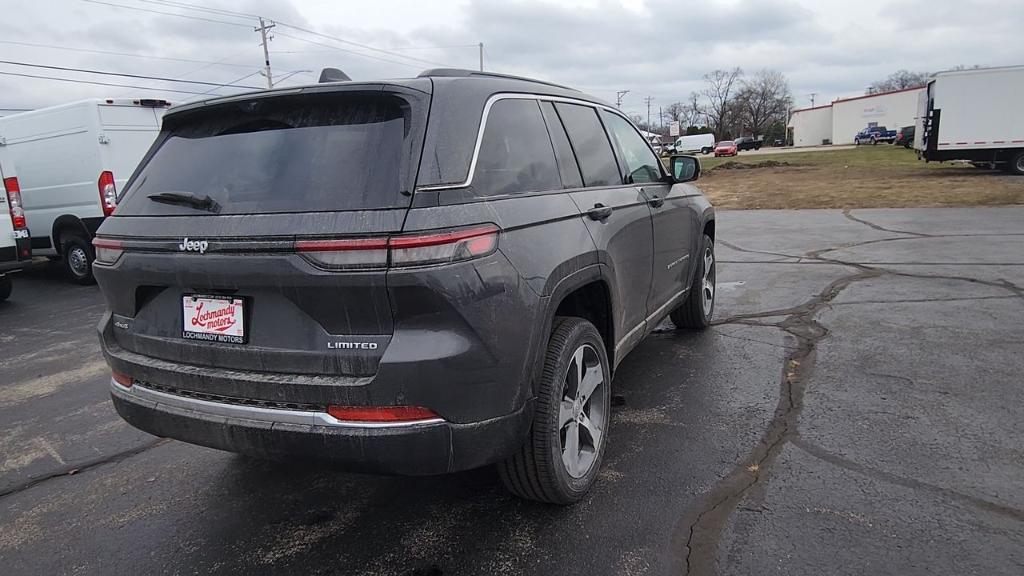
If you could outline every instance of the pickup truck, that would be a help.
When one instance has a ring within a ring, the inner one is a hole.
[[[858,132],[854,139],[854,143],[857,145],[864,143],[869,143],[874,145],[880,142],[892,143],[896,140],[897,132],[894,130],[888,130],[883,126],[872,126]]]
[[[748,137],[739,137],[734,140],[736,147],[738,151],[749,150],[759,150],[763,143],[763,139],[751,137],[747,136]]]

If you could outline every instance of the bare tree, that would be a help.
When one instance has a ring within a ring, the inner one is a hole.
[[[926,72],[911,72],[905,69],[901,69],[889,75],[886,79],[874,82],[867,88],[866,93],[871,94],[890,91],[906,89],[925,85],[930,74]]]
[[[774,122],[785,119],[786,112],[792,103],[792,98],[786,78],[781,72],[763,69],[751,78],[743,80],[735,96],[735,128],[739,131],[747,130],[754,136],[763,135],[767,127]]]
[[[662,112],[662,119],[667,122],[679,122],[685,130],[686,114],[686,106],[680,102],[675,102],[664,108]]]
[[[706,114],[700,102],[700,94],[696,92],[691,92],[688,100],[686,109],[687,127],[694,126],[702,126],[706,125]]]
[[[741,68],[737,67],[727,71],[718,69],[703,76],[707,87],[701,92],[707,103],[704,112],[712,129],[719,139],[726,128],[729,119],[730,105],[738,81],[743,74]]]

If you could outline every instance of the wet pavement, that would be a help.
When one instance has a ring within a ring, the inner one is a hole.
[[[149,436],[124,425],[108,402],[108,373],[96,347],[95,324],[103,307],[96,288],[68,285],[49,264],[17,276],[12,301],[0,304],[0,563],[1,574],[603,574],[1024,574],[1024,249],[1024,206],[968,209],[833,210],[721,212],[718,225],[719,295],[715,327],[700,334],[660,328],[622,363],[613,383],[622,403],[616,407],[601,482],[578,506],[560,508],[519,501],[506,494],[491,469],[432,478],[400,478],[357,475],[306,465],[279,465]]]

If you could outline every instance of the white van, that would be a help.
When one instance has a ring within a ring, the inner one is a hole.
[[[9,274],[19,269],[31,259],[30,239],[21,202],[19,182],[13,167],[4,154],[4,150],[0,147],[0,178],[2,185],[0,192],[0,301],[7,299],[12,292],[12,282]]]
[[[116,206],[116,192],[128,179],[159,133],[161,119],[169,103],[163,100],[131,99],[92,99],[32,111],[0,118],[0,146],[17,173],[34,256],[40,255],[63,259],[68,274],[74,281],[85,284],[93,282],[91,264],[95,257],[91,242],[94,233],[105,217],[111,214]]]
[[[699,152],[703,154],[709,154],[714,150],[715,144],[715,138],[713,134],[699,134],[697,135],[681,136],[674,142],[674,149],[676,153],[686,153]]]

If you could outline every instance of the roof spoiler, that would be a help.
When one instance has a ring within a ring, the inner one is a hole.
[[[318,82],[321,83],[336,82],[351,81],[351,78],[341,70],[334,68],[324,68],[321,72]]]

